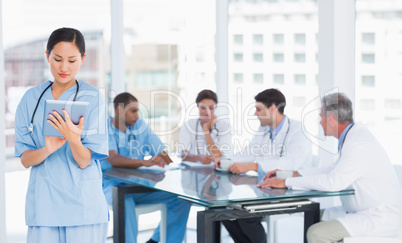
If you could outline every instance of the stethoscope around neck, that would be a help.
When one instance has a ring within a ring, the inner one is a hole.
[[[133,131],[128,126],[126,132],[123,133],[124,135],[124,143],[123,147],[126,148],[128,148],[129,152],[129,155],[131,159],[136,158],[133,152],[134,144],[135,141],[137,143],[136,147],[137,146],[139,145],[139,141]],[[115,129],[109,129],[109,133],[110,131],[114,131],[116,134],[120,134],[117,136],[114,136],[116,143],[117,145],[118,143],[118,151],[120,154],[121,140],[120,135],[122,132],[115,126],[112,127]],[[109,121],[113,124],[113,120]],[[128,137],[127,135],[128,133]]]
[[[202,128],[201,121],[202,120],[198,119],[196,125],[196,136],[195,140],[196,146],[197,155],[201,155],[200,154],[198,143],[198,122]],[[216,130],[216,133],[218,137],[219,135],[219,131],[216,127],[216,123],[211,130],[212,133],[212,130]]]
[[[41,99],[45,92],[51,87],[54,82],[51,82],[43,91],[40,96],[38,100],[33,113],[31,119],[30,125],[28,129],[29,132],[33,132],[33,121],[38,107]],[[79,91],[79,84],[77,80],[75,80],[77,86],[75,95],[73,101],[76,101],[76,98]]]
[[[287,118],[288,123],[288,127],[283,141],[282,144],[281,149],[279,155],[279,157],[282,157],[283,156],[283,152],[287,136],[289,132],[290,126],[290,120],[291,119]],[[264,133],[264,137],[268,134],[270,130],[268,130],[268,131]]]

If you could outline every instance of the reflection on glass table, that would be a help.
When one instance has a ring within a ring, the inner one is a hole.
[[[269,188],[261,189],[256,186],[264,175],[255,176],[237,175],[217,171],[212,168],[204,168],[184,167],[176,170],[169,170],[164,173],[132,169],[113,168],[103,173],[105,177],[112,178],[126,184],[133,184],[129,193],[136,193],[143,189],[159,190],[174,194],[184,199],[207,207],[206,211],[198,211],[197,216],[197,242],[219,242],[220,236],[220,221],[232,219],[250,218],[250,213],[256,217],[263,217],[267,215],[304,212],[304,239],[306,243],[306,234],[308,227],[319,221],[319,203],[309,201],[305,198],[310,198],[334,196],[345,196],[354,194],[353,190],[346,190],[338,192],[297,191]],[[116,242],[123,242],[124,229],[124,218],[118,198],[125,198],[116,193],[113,210],[119,212],[114,220],[117,238]]]
[[[282,189],[274,189],[270,188],[262,189],[256,186],[263,177],[263,175],[258,176],[236,175],[228,173],[223,173],[216,171],[212,168],[196,168],[185,167],[175,170],[170,170],[163,173],[157,173],[150,171],[144,171],[133,169],[112,168],[104,173],[105,177],[110,177],[121,180],[122,182],[140,185],[146,187],[175,194],[187,200],[209,207],[215,207],[224,206],[236,202],[289,199],[312,198],[332,196],[345,196],[353,194],[353,190],[345,190],[338,192],[304,191],[297,191]]]

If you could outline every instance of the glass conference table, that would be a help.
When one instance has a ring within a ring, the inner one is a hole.
[[[183,199],[204,206],[206,210],[197,212],[197,243],[205,243],[220,242],[220,221],[244,218],[259,217],[276,214],[288,214],[300,212],[304,212],[304,242],[306,242],[306,232],[311,225],[319,221],[320,210],[319,203],[311,201],[308,198],[354,195],[354,190],[345,190],[337,192],[307,191],[296,191],[284,189],[262,189],[255,187],[264,175],[235,175],[230,173],[217,171],[210,167],[190,167],[182,165],[173,170],[161,171],[151,171],[135,169],[112,168],[104,172],[104,177],[119,181],[119,185],[113,188],[114,238],[114,243],[125,243],[124,224],[124,195],[128,193],[138,193],[156,191],[162,191],[174,194]]]

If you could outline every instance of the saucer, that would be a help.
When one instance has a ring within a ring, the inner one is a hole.
[[[220,172],[224,172],[227,173],[230,171],[220,168],[216,167],[218,168],[216,168],[214,169]]]

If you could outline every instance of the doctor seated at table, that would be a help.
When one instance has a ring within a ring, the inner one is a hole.
[[[355,195],[341,197],[342,207],[330,208],[324,211],[321,222],[315,224],[309,228],[307,235],[308,243],[321,243],[340,242],[346,237],[365,236],[388,237],[402,238],[402,190],[393,167],[385,151],[370,131],[362,123],[354,123],[353,118],[352,102],[344,94],[334,93],[323,97],[321,104],[321,125],[326,136],[332,136],[338,138],[339,159],[329,167],[300,170],[292,177],[285,179],[276,178],[276,170],[267,173],[264,181],[257,186],[262,187],[286,188],[296,190],[338,191],[351,188],[355,190]]]
[[[114,102],[115,114],[114,118],[110,117],[108,121],[109,129],[109,158],[102,161],[102,170],[105,171],[111,167],[132,168],[137,168],[143,166],[147,167],[155,165],[164,166],[172,161],[164,150],[165,146],[147,124],[138,115],[138,99],[129,93],[121,93],[115,97]],[[126,242],[137,243],[138,223],[136,220],[135,208],[135,204],[165,203],[167,208],[167,242],[173,243],[182,241],[184,237],[189,212],[191,204],[186,201],[177,198],[177,196],[164,192],[152,192],[148,193],[139,193],[129,194],[125,196],[125,236]],[[112,205],[112,187],[122,184],[114,179],[103,178],[103,189],[109,205]],[[151,243],[160,241],[159,226],[148,242]],[[150,159],[144,159],[148,153],[151,157]]]
[[[277,89],[267,89],[257,94],[254,98],[256,110],[254,114],[258,119],[260,124],[248,146],[245,146],[242,151],[232,156],[233,163],[227,170],[234,174],[242,174],[250,171],[254,171],[261,175],[278,168],[285,170],[297,170],[306,166],[312,159],[312,152],[311,143],[303,133],[301,123],[288,117],[284,112],[286,104],[286,99],[283,93]],[[253,243],[261,243],[266,242],[266,235],[263,227],[261,223],[261,218],[256,217],[236,220],[226,220],[222,222],[236,243],[252,242]],[[220,159],[215,159],[215,166],[220,168]]]
[[[180,130],[180,135],[179,139],[180,143],[179,149],[179,153],[183,160],[184,161],[198,162],[199,161],[205,164],[210,164],[214,158],[219,158],[223,156],[228,156],[232,149],[232,131],[230,125],[225,118],[217,117],[215,114],[216,107],[218,103],[218,98],[215,92],[206,89],[199,92],[195,101],[199,110],[199,118],[189,120],[183,124]]]

